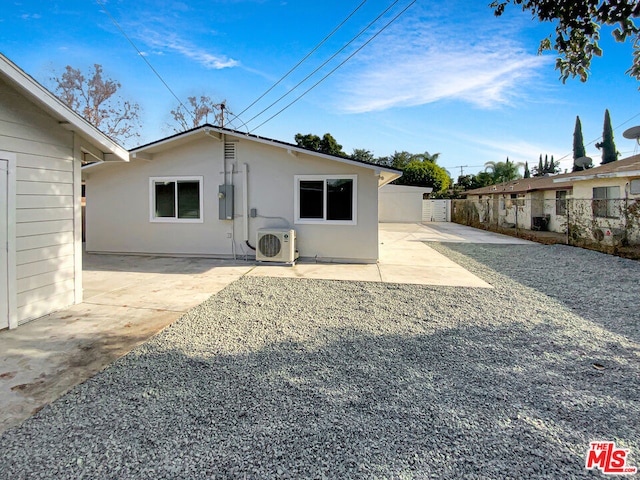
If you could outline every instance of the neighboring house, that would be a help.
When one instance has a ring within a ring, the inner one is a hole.
[[[466,192],[466,202],[455,202],[456,209],[466,209],[458,212],[458,218],[468,218],[464,223],[474,223],[526,229],[543,229],[566,234],[568,226],[575,241],[596,242],[612,245],[623,240],[630,244],[640,244],[640,154],[631,157],[586,170],[558,175],[517,180],[472,190]]]
[[[378,188],[399,177],[401,172],[394,169],[307,150],[291,144],[214,126],[206,125],[131,150],[131,162],[124,164],[98,164],[85,167],[82,174],[86,184],[86,248],[88,252],[229,257],[253,257],[260,229],[293,229],[296,233],[296,248],[301,256],[321,261],[371,263],[378,260]]]
[[[567,178],[573,185],[573,199],[590,199],[588,203],[577,202],[570,213],[574,218],[571,223],[579,224],[583,228],[590,228],[594,239],[602,242],[611,243],[624,237],[630,244],[640,244],[640,212],[638,208],[640,197],[640,154],[613,162],[588,170],[568,174]]]
[[[81,164],[85,161],[128,160],[127,152],[64,105],[53,95],[0,53],[0,246],[0,328],[15,328],[20,324],[67,306],[82,301],[81,185]]]
[[[431,193],[433,189],[429,187],[420,187],[388,184],[379,189],[379,222],[394,223],[421,222],[423,219],[423,203],[425,195]]]
[[[563,232],[566,227],[566,200],[571,197],[572,183],[568,180],[569,174],[563,174],[554,176],[525,178],[471,190],[465,192],[466,199],[475,203],[479,223],[496,224],[500,226],[508,226],[526,229],[547,229],[552,231]]]

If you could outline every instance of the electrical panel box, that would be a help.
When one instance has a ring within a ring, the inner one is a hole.
[[[234,185],[219,185],[219,191],[218,195],[219,199],[219,220],[233,220],[234,216]]]

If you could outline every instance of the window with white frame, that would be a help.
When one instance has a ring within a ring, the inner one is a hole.
[[[150,177],[150,222],[203,223],[203,176],[183,176],[181,177]]]
[[[308,223],[319,223],[355,225],[357,221],[357,175],[301,175],[295,177],[295,223],[301,224]]]
[[[592,208],[594,217],[609,218],[619,218],[620,214],[619,208],[617,208],[616,202],[620,197],[620,186],[613,186],[611,187],[593,187],[593,199]]]

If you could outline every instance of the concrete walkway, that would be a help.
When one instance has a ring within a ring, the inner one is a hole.
[[[299,264],[294,267],[258,266],[253,262],[236,262],[210,259],[97,255],[86,255],[84,261],[84,302],[31,322],[14,330],[0,332],[0,432],[21,422],[46,405],[175,321],[186,312],[244,275],[360,281],[369,281],[482,288],[492,288],[488,284],[426,245],[424,241],[460,241],[465,238],[480,241],[500,236],[457,225],[451,229],[452,224],[380,224],[380,262],[376,265]],[[506,237],[498,243],[524,243],[520,240]]]

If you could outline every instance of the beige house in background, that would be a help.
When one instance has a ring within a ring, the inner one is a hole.
[[[206,125],[131,150],[131,162],[118,164],[105,162],[87,166],[83,170],[86,187],[86,248],[88,252],[107,253],[208,256],[225,258],[254,257],[260,231],[267,229],[295,230],[296,246],[300,256],[326,262],[375,263],[378,258],[378,189],[402,175],[398,170],[303,149],[295,145],[223,128]]]
[[[572,196],[572,182],[568,180],[570,173],[555,176],[524,178],[467,191],[466,198],[476,203],[480,223],[493,222],[497,219],[500,226],[516,226],[522,229],[537,229],[544,223],[544,229],[563,233],[566,228],[566,205],[564,201]]]
[[[622,231],[624,230],[626,240],[632,244],[640,244],[640,212],[637,207],[640,199],[640,154],[629,157],[588,170],[569,174],[567,180],[573,183],[573,199],[592,199],[591,205],[575,205],[573,215],[587,217],[591,220],[594,239],[600,242],[612,243],[623,236]]]
[[[582,236],[584,240],[612,245],[623,239],[631,244],[640,244],[640,213],[637,206],[640,199],[640,154],[583,171],[550,176],[516,180],[465,192],[467,201],[472,202],[479,222],[483,224],[496,224],[502,227],[517,226],[523,229],[543,229],[566,234],[568,225],[574,225],[574,234]]]
[[[86,161],[127,161],[129,156],[126,151],[64,105],[53,95],[0,53],[0,246],[0,314],[0,328],[14,328],[25,322],[82,301],[81,182],[81,165]]]

